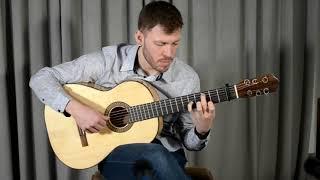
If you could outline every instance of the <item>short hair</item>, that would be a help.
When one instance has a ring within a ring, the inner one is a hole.
[[[167,2],[163,1],[154,1],[144,6],[140,12],[138,22],[138,29],[141,31],[145,30],[149,30],[151,29],[158,24],[162,26],[164,31],[168,34],[170,34],[176,31],[177,30],[182,28],[183,24],[183,22],[181,14],[177,8],[173,5]]]

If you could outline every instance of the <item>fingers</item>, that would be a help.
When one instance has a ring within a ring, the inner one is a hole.
[[[100,131],[98,130],[93,127],[90,127],[84,130],[89,133],[96,133]]]
[[[106,127],[106,124],[102,125],[100,123],[96,123],[98,124],[95,124],[86,128],[84,128],[86,132],[92,133],[96,133],[102,130]]]
[[[102,130],[106,127],[107,123],[106,125],[107,121],[109,121],[110,118],[107,116],[102,115],[101,117],[102,118],[98,120],[98,122],[93,125],[92,128],[96,129],[98,132]]]
[[[209,118],[213,118],[214,120],[215,116],[215,106],[213,102],[209,101],[208,104],[208,108],[209,112],[208,110],[208,116]]]
[[[200,112],[204,113],[209,111],[213,111],[214,107],[213,102],[211,101],[207,102],[206,97],[207,96],[203,93],[201,93],[200,97],[200,101],[198,102],[196,102],[196,108],[198,112]],[[192,112],[192,106],[194,102],[193,103],[192,101],[188,103],[188,111],[191,112]]]
[[[111,119],[107,116],[103,116],[102,114],[102,120],[100,120],[98,121],[99,125],[104,126],[105,128],[107,121],[108,121]]]
[[[191,102],[193,101],[189,102],[187,108],[188,106],[188,111],[191,112],[192,112],[192,108],[193,102]]]
[[[83,129],[84,130],[89,133],[97,133],[102,130],[106,127],[106,121],[110,120],[109,119],[109,117],[101,115],[101,118],[100,118],[94,122],[90,122],[93,124],[90,125],[89,123],[86,128],[85,126]]]
[[[215,111],[215,107],[212,101],[209,101],[208,104],[208,109],[210,113],[213,113]]]
[[[203,112],[206,112],[207,110],[207,106],[208,106],[205,94],[203,93],[202,92],[200,98],[201,102],[200,100]]]

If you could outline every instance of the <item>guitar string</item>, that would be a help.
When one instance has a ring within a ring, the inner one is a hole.
[[[169,105],[167,104],[169,100],[169,103],[171,103],[171,99],[164,99],[166,100],[160,100],[164,103],[162,103],[159,101],[151,102],[155,104],[154,108],[155,107],[158,112],[159,108],[161,108],[162,110],[163,107],[168,108]],[[117,115],[121,117],[121,118],[125,117],[123,115],[131,114],[134,115],[135,117],[136,113],[132,114],[133,113],[128,113],[127,109],[123,109],[125,110],[120,110],[116,111],[112,114],[115,119],[117,116]],[[225,93],[225,88],[221,88],[214,90],[210,90],[202,92],[203,93],[207,95],[205,96],[208,96],[207,93],[211,94],[213,92],[218,91],[220,95],[220,96],[224,96],[228,93]],[[140,108],[145,105],[148,110],[147,111],[143,110],[143,112],[145,115],[146,117],[146,112],[148,112],[149,114],[150,110],[148,108],[150,103],[146,103],[148,104],[134,106],[129,108],[137,107],[135,108]],[[183,101],[178,103],[188,103],[191,102],[187,100],[186,97],[191,95],[185,95],[187,96],[182,96],[180,97]],[[212,95],[211,98],[217,102],[219,102],[219,99],[218,95]],[[234,93],[235,92],[233,86],[230,86],[229,89],[230,93]],[[201,93],[194,93],[195,97],[198,98],[201,96]],[[137,115],[141,114],[141,116],[142,118],[142,114],[140,113],[139,113],[137,111]],[[174,98],[175,99],[179,99],[179,97],[178,97]],[[243,85],[246,86],[247,88],[247,85]],[[193,98],[192,96],[191,100]],[[225,100],[224,98],[223,100]],[[217,99],[218,101],[216,101]],[[152,106],[151,107],[152,109]]]
[[[127,109],[115,111],[110,118],[112,117],[113,121],[113,123],[118,122],[120,122],[122,125],[123,123],[123,118],[128,114],[133,115],[134,118],[138,117],[140,117],[135,115],[141,115],[142,119],[143,114],[144,114],[147,119],[147,112],[149,115],[151,113],[149,109],[147,104],[143,104],[147,106],[147,111],[143,110],[142,111],[143,113],[128,113]],[[164,100],[160,100],[163,102],[162,105],[160,101],[153,102],[158,113],[158,114],[160,113],[158,111],[160,107],[162,109],[164,106],[167,110],[168,113],[168,105],[166,101],[170,100],[169,101],[171,104],[171,100],[170,99],[166,99]],[[218,94],[220,94],[220,96],[223,96],[227,94],[225,91],[226,88],[219,88],[219,89],[204,91],[205,92],[201,92],[207,95],[205,96],[208,96],[207,93],[211,94],[213,92],[218,91]],[[185,101],[187,97],[191,95],[185,95],[187,96],[181,96],[182,101],[181,103],[188,103],[191,101]],[[237,88],[238,92],[242,87],[244,87],[248,88],[248,85],[244,85],[238,85]],[[195,93],[194,92],[194,96],[197,100],[201,95],[201,93]],[[219,100],[217,99],[219,95],[212,95],[211,98],[211,99],[215,100]],[[229,88],[230,93],[234,93],[235,91],[232,85]],[[137,105],[136,108],[140,108],[144,105]],[[173,113],[173,109],[171,105],[171,110]],[[178,97],[174,98],[176,99],[180,98]],[[160,102],[158,104],[158,106],[156,102]]]
[[[174,100],[167,99],[163,100],[160,100],[164,103],[162,103],[159,101],[151,102],[155,104],[154,108],[161,108],[165,107],[168,108],[168,102],[170,103]],[[122,110],[114,111],[113,115],[122,115],[123,113],[128,114],[127,111],[127,109]],[[182,103],[180,100],[177,101],[180,101],[179,104],[181,103],[185,104],[190,102],[190,99],[186,98],[186,96],[181,96],[181,99],[183,99]],[[133,107],[140,108],[143,106],[147,106],[145,107],[148,108],[150,103],[146,103],[148,104],[139,105],[131,107],[129,108],[135,108]],[[216,95],[212,95],[211,98],[212,99],[217,102],[218,102],[218,96]],[[198,99],[201,95],[200,93],[195,93],[196,99]],[[225,93],[220,93],[219,92],[220,96],[225,95]],[[176,99],[180,99],[178,98],[180,97],[176,97]],[[147,110],[148,112],[151,110]],[[145,110],[142,111],[146,112]],[[192,96],[191,100],[193,98]],[[152,105],[151,108],[153,108]],[[208,96],[207,94],[206,96]],[[211,95],[211,92],[210,93]]]
[[[127,110],[125,109],[126,110],[121,110],[115,111],[116,113],[111,114],[110,119],[111,117],[113,121],[112,122],[113,124],[117,122],[118,123],[123,124],[123,118],[128,114],[129,114]],[[167,107],[168,104],[164,102],[162,104],[158,101],[157,101],[159,105],[158,105],[153,106],[156,108],[157,112],[159,112],[159,108],[163,109],[161,108]],[[146,118],[147,116],[147,111],[150,113],[150,110],[145,111],[146,110],[143,110],[143,114],[137,112],[137,116],[139,113],[141,116],[142,117],[144,113]],[[201,97],[201,93],[195,93],[195,96],[197,99]],[[188,103],[189,102],[186,98],[182,96],[185,100],[183,100],[184,103]],[[218,96],[214,96],[213,100],[217,100],[217,97]],[[132,114],[135,118],[136,113]],[[215,97],[216,99],[214,99]],[[163,101],[165,101],[164,99]],[[186,99],[187,101],[185,101]],[[139,108],[141,108],[140,106]],[[184,107],[183,109],[185,109]],[[172,108],[171,110],[173,110]]]
[[[141,113],[130,114],[130,118],[131,117],[128,121],[128,123],[131,123],[137,122],[143,120],[150,119],[150,118],[159,116],[160,115],[158,109],[156,115],[157,116],[152,115],[154,116],[147,115],[146,111],[143,111],[143,114]],[[126,112],[127,113],[119,114],[116,116],[109,117],[112,119],[112,124],[118,125],[122,125],[127,123],[123,121],[125,117],[128,113]],[[150,110],[148,114],[151,114]],[[163,107],[164,106],[160,107],[163,108]]]
[[[180,99],[180,97],[175,97],[177,98],[168,99],[160,100],[164,103],[160,103],[160,102],[161,101],[157,101],[151,102],[152,103],[157,104],[157,103],[158,102],[159,105],[154,106],[157,107],[169,107],[168,102],[170,103],[174,99]],[[189,99],[184,99],[187,97],[185,96],[181,96],[181,99],[184,98],[183,102],[180,102],[184,104],[185,103],[192,102],[187,100]],[[218,95],[213,95],[212,94],[211,99],[218,100]],[[149,104],[151,103],[149,103],[140,105],[133,106],[130,108],[137,107],[138,109],[138,106],[148,106],[150,105],[146,105]],[[193,93],[195,94],[197,99],[200,97],[201,97],[201,93]],[[113,112],[119,112],[121,113],[122,112],[127,112],[127,110],[120,110],[116,111]],[[223,96],[227,94],[225,93],[220,93],[219,92],[220,96]],[[194,97],[190,98],[193,99],[193,98]],[[115,114],[117,113],[112,113]],[[231,93],[233,93],[232,91]],[[207,94],[206,96],[208,96]],[[181,100],[177,100],[179,101]],[[166,100],[167,102],[165,102]],[[211,92],[210,93],[211,95]],[[217,99],[214,99],[215,98]],[[162,106],[163,105],[165,106]]]

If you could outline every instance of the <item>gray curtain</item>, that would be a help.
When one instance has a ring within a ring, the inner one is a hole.
[[[220,87],[227,83],[237,83],[242,79],[266,73],[273,73],[280,78],[280,87],[277,93],[267,96],[239,100],[216,105],[217,115],[208,147],[201,152],[188,152],[189,165],[209,168],[217,179],[222,180],[236,179],[241,180],[275,180],[310,179],[303,171],[303,163],[309,152],[314,152],[314,133],[316,110],[316,98],[320,96],[320,0],[171,0],[180,9],[185,22],[181,45],[177,55],[183,60],[193,66],[200,76],[203,90],[207,90]],[[71,60],[83,54],[98,50],[103,46],[116,44],[122,42],[134,43],[133,35],[137,26],[137,17],[141,7],[151,1],[147,0],[1,0],[0,7],[0,138],[0,176],[4,179],[49,179],[54,180],[89,179],[97,167],[85,170],[73,170],[65,166],[55,157],[49,144],[43,116],[43,106],[30,90],[28,83],[30,76],[44,66],[51,66]]]

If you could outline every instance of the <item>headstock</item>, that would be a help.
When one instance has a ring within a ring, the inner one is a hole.
[[[267,74],[265,75],[259,76],[255,78],[251,79],[246,79],[236,85],[239,98],[249,97],[258,96],[271,93],[276,91],[278,87],[279,83],[279,81],[277,77],[276,77],[272,74]]]

